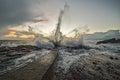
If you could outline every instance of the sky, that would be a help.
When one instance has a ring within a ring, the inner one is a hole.
[[[63,24],[61,27],[63,32],[67,32],[66,33],[73,29],[77,27],[81,27],[85,25],[86,25],[89,27],[90,31],[90,33],[97,32],[103,32],[111,29],[120,30],[120,0],[0,0],[0,32],[1,34],[3,30],[9,28],[16,28],[21,29],[19,28],[26,29],[29,25],[31,26],[36,30],[42,30],[48,32],[49,32],[56,27],[58,15],[61,9],[63,9],[65,3],[66,1],[69,6],[69,8],[70,9],[66,10],[64,17]],[[39,18],[39,20],[36,21],[36,18]],[[27,24],[27,26],[26,26],[23,24]],[[40,21],[39,22],[39,23],[36,22]]]

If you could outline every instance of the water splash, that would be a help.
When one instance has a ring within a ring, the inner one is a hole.
[[[63,33],[61,31],[62,20],[63,16],[67,9],[65,8],[68,7],[67,4],[65,4],[64,9],[60,11],[59,18],[58,19],[58,23],[55,30],[53,30],[50,36],[45,39],[48,39],[48,43],[45,43],[41,42],[37,37],[34,42],[35,42],[35,44],[39,47],[51,48],[51,49],[55,47],[55,48],[61,45],[64,45],[60,42],[65,42],[66,44],[65,45],[69,46],[73,46],[84,45],[84,40],[83,35],[87,33],[85,32],[88,32],[89,31],[88,26],[85,26],[81,28],[76,28],[71,31],[66,35],[63,35]],[[75,35],[73,39],[69,38],[65,41],[66,36],[72,33],[75,33]]]
[[[43,40],[39,38],[41,37],[36,37],[34,41],[35,45],[38,47],[42,48],[53,49],[54,48],[54,44],[52,42],[48,42],[42,41]]]

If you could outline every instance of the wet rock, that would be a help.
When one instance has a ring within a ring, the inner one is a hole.
[[[9,52],[3,51],[5,52],[0,52],[0,55],[5,55]]]
[[[12,52],[14,53],[10,53],[5,56],[12,57],[17,57],[15,58],[20,57],[22,56],[20,55],[24,55],[24,53],[20,53]]]
[[[100,44],[105,43],[103,44],[110,43],[120,43],[120,39],[117,39],[113,38],[111,39],[100,41],[99,41],[95,44]]]
[[[41,50],[41,49],[35,46],[29,45],[20,45],[22,46],[12,47],[0,47],[0,71],[5,70],[3,69],[7,68],[7,66],[13,65],[15,59],[19,58],[27,54],[30,54],[32,51]]]
[[[115,60],[119,60],[119,58],[115,57]]]
[[[119,58],[118,57],[110,56],[110,59],[113,60],[119,60]]]
[[[58,80],[120,80],[120,66],[119,59],[120,57],[118,57],[115,55],[110,55],[104,54],[106,55],[100,54],[93,54],[92,56],[88,55],[89,56],[84,57],[84,59],[80,60],[78,60],[71,65],[67,72],[60,71],[57,76]],[[63,75],[65,76],[62,76]]]
[[[109,58],[113,60],[114,59],[113,56],[109,56],[111,57]]]
[[[93,62],[94,65],[97,65],[97,62]]]

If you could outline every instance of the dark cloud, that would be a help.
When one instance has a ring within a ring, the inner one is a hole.
[[[36,16],[41,15],[42,11],[41,12],[39,6],[40,8],[40,4],[41,5],[48,0],[0,0],[0,27],[7,25],[16,24],[21,22],[28,21],[32,19]],[[39,10],[37,10],[38,8]]]

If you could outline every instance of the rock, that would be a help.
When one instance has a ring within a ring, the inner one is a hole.
[[[113,38],[111,39],[100,41],[99,41],[95,44],[100,44],[105,43],[103,44],[110,43],[120,43],[120,39],[117,39]]]
[[[87,55],[89,56],[84,57],[84,59],[82,61],[78,60],[71,65],[67,72],[63,73],[62,72],[64,71],[60,71],[59,73],[57,73],[58,75],[56,80],[120,80],[120,66],[119,59],[120,57],[117,55],[118,56],[114,55],[110,55],[104,54],[106,55],[100,54],[93,54],[93,56]]]
[[[9,53],[5,56],[12,57],[22,57],[20,56],[25,54],[24,53],[12,52],[14,53]]]
[[[39,50],[41,49],[35,46],[29,45],[20,45],[22,46],[12,47],[0,47],[0,72],[4,69],[2,68],[6,68],[8,66],[13,64],[14,63],[13,59],[14,60],[21,57],[26,54],[30,54],[32,50],[33,51]]]

